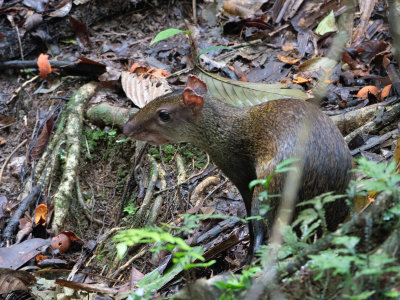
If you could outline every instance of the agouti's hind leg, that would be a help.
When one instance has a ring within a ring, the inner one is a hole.
[[[244,261],[245,264],[249,264],[252,260],[256,251],[260,249],[260,247],[263,243],[264,236],[265,232],[265,227],[263,221],[264,220],[250,220],[248,224],[250,243],[246,257]]]

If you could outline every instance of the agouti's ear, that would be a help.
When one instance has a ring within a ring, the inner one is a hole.
[[[195,113],[199,113],[202,109],[204,101],[203,96],[196,93],[192,88],[188,87],[187,86],[184,90],[183,95],[183,100],[184,104],[189,106],[193,111]]]
[[[196,76],[194,75],[189,75],[188,82],[187,80],[186,88],[189,88],[193,90],[196,94],[201,95],[207,93],[207,87],[204,81],[203,81]]]

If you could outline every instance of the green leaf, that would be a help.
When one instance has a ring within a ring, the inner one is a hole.
[[[199,56],[205,53],[210,52],[215,50],[224,49],[229,50],[233,50],[232,48],[225,46],[214,46],[212,47],[211,47],[203,49],[200,51],[199,52],[196,57],[196,61],[199,57]]]
[[[117,253],[119,258],[122,259],[126,253],[128,248],[126,244],[118,244],[116,245]]]
[[[385,295],[387,297],[398,299],[399,296],[400,298],[400,294],[397,290],[393,289],[393,290],[386,292]]]
[[[342,245],[346,247],[350,252],[355,252],[355,248],[358,243],[359,243],[360,239],[359,237],[353,236],[338,236],[340,237],[336,237],[333,239],[333,243],[337,245]]]
[[[327,34],[325,33],[336,31],[337,29],[336,30],[335,18],[333,10],[331,10],[331,11],[318,25],[315,31],[317,34],[322,35]]]
[[[204,263],[187,264],[184,269],[187,270],[194,267],[208,267],[214,264],[215,264],[216,260],[211,260],[211,261]]]
[[[287,159],[278,164],[276,168],[278,169],[286,166],[295,162],[297,162],[301,160],[297,158],[290,158],[288,159]]]
[[[370,297],[377,292],[373,291],[370,291],[366,290],[368,291],[363,291],[362,293],[355,295],[342,295],[346,298],[348,298],[354,300],[362,300],[370,298]]]
[[[266,181],[266,179],[255,179],[257,180],[252,180],[249,184],[249,189],[251,189],[255,187],[256,185],[260,184],[264,185]]]
[[[160,41],[168,38],[174,35],[182,33],[189,35],[190,31],[189,30],[183,31],[182,30],[173,28],[169,28],[158,33],[154,39],[150,42],[150,46]]]

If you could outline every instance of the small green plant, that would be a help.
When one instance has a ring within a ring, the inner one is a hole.
[[[306,240],[315,234],[317,227],[321,226],[323,234],[325,236],[328,232],[327,225],[325,215],[324,205],[330,202],[333,202],[338,199],[345,197],[347,195],[333,195],[333,192],[328,192],[314,198],[310,200],[301,202],[296,206],[312,206],[302,210],[297,218],[293,223],[293,227],[300,224],[302,235],[301,239]]]
[[[272,198],[273,197],[278,197],[281,195],[272,195],[268,193],[268,189],[270,182],[274,176],[275,176],[280,173],[284,173],[290,171],[290,170],[294,171],[298,170],[294,167],[290,167],[289,165],[298,161],[298,159],[294,158],[289,159],[285,160],[277,165],[275,171],[270,174],[267,178],[258,179],[254,180],[249,183],[249,189],[253,189],[256,185],[260,184],[264,186],[265,190],[259,193],[259,199],[262,203],[260,206],[260,215],[265,215],[268,211],[271,207],[266,203],[268,199]]]
[[[150,146],[152,147],[149,147],[149,152],[148,150],[149,155],[156,159],[160,159],[161,156],[160,155],[159,148],[154,146]]]
[[[170,164],[176,155],[176,153],[181,153],[183,156],[184,162],[190,162],[194,157],[194,166],[199,169],[202,169],[206,165],[207,159],[206,153],[189,143],[184,144],[179,146],[173,145],[164,145],[160,147],[151,146],[148,152],[153,158],[158,159],[162,159],[168,168],[172,166]]]
[[[164,161],[167,163],[171,161],[175,155],[176,151],[175,147],[174,146],[169,144],[170,145],[164,145],[162,148],[163,152],[166,156],[165,155]]]
[[[261,266],[252,266],[247,269],[242,270],[242,273],[238,275],[232,273],[232,277],[227,282],[219,281],[214,282],[214,285],[219,289],[224,291],[219,300],[230,300],[236,298],[235,292],[242,290],[249,289],[251,285],[251,279],[256,276],[260,274],[261,270]]]
[[[187,35],[191,34],[189,30],[184,31],[179,29],[173,28],[169,28],[158,33],[154,39],[150,42],[150,46],[158,42],[166,39],[172,36],[183,33]]]
[[[334,239],[333,243],[339,247],[336,249],[329,249],[321,252],[317,255],[310,255],[311,260],[309,265],[311,269],[319,272],[313,280],[320,280],[326,272],[332,272],[333,275],[342,275],[344,279],[341,287],[346,289],[351,293],[343,296],[349,299],[355,299],[359,300],[366,299],[377,293],[380,288],[380,279],[383,274],[386,274],[397,277],[397,281],[400,276],[400,267],[392,267],[391,264],[396,261],[396,258],[391,258],[385,253],[363,254],[358,254],[355,249],[359,241],[359,237],[349,236],[341,236]],[[365,290],[365,286],[369,286],[369,290]]]
[[[134,207],[133,205],[129,205],[125,207],[124,207],[123,211],[127,213],[128,214],[128,218],[131,217],[132,217],[132,215],[136,212],[137,208],[138,207]]]
[[[363,173],[369,178],[361,180],[356,182],[352,181],[350,185],[351,196],[354,196],[354,193],[365,196],[370,192],[378,193],[384,191],[391,191],[395,199],[400,199],[400,190],[399,186],[400,180],[400,175],[396,171],[396,162],[394,161],[388,164],[383,163],[379,163],[372,161],[368,161],[366,158],[362,157],[356,160],[357,164],[357,169],[354,170]]]
[[[86,128],[84,134],[86,138],[82,139],[83,144],[82,151],[84,151],[86,158],[90,159],[94,158],[88,154],[95,152],[97,147],[102,144],[104,144],[106,150],[101,152],[102,159],[105,159],[114,155],[119,152],[120,147],[121,143],[117,143],[116,138],[117,131],[114,129],[108,129],[100,130],[102,129],[91,130],[90,128]]]
[[[62,148],[62,150],[61,148],[59,152],[59,156],[60,162],[61,160],[64,164],[65,163],[66,157],[66,150]]]
[[[176,276],[180,271],[184,270],[184,271],[194,267],[207,267],[215,263],[214,261],[205,262],[205,258],[202,256],[203,250],[199,247],[191,247],[184,242],[184,240],[169,233],[160,228],[154,227],[149,228],[131,229],[122,231],[115,236],[113,240],[117,242],[116,246],[118,255],[121,259],[126,254],[128,247],[140,243],[151,243],[155,245],[150,251],[157,253],[162,250],[166,250],[173,253],[173,258],[172,260],[174,264],[164,275],[160,275],[158,271],[154,274],[148,274],[149,276],[144,278],[138,285],[144,290],[140,292],[142,299],[149,299],[151,294],[154,290],[156,284],[163,281],[163,277],[167,278],[164,280],[167,282]],[[136,291],[131,297],[136,297]],[[201,263],[194,263],[197,259]]]
[[[194,162],[194,166],[199,169],[201,169],[205,167],[207,161],[207,157],[206,153],[193,145],[189,143],[187,143],[185,144],[179,148],[180,152],[183,154],[183,158],[188,162],[192,161],[194,157],[195,158]]]
[[[329,278],[330,274],[340,276],[344,279],[340,287],[343,289],[343,297],[350,299],[359,300],[374,298],[381,299],[385,297],[398,298],[399,296],[398,292],[382,284],[382,280],[396,282],[400,279],[400,267],[395,264],[399,259],[390,257],[385,252],[377,251],[370,253],[358,253],[356,247],[360,241],[359,237],[345,235],[336,237],[332,240],[336,248],[322,251],[317,255],[309,255],[310,258],[309,267],[318,273],[313,280],[323,280],[323,277]],[[360,195],[365,197],[371,193],[377,193],[385,191],[390,191],[395,202],[393,206],[388,209],[385,216],[387,220],[400,216],[400,194],[399,190],[400,176],[396,171],[396,163],[392,162],[388,164],[369,161],[363,157],[357,160],[358,166],[356,170],[365,174],[367,178],[357,181],[352,181],[349,186],[348,191],[348,195],[353,199]],[[321,198],[313,202],[315,211],[312,218],[316,217],[315,213],[324,202]],[[320,196],[330,197],[329,201],[334,201],[334,196],[327,194]],[[320,220],[324,220],[324,216],[319,215]],[[303,220],[307,218],[303,216]]]

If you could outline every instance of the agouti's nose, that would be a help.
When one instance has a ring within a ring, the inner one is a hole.
[[[133,123],[132,125],[130,121],[129,121],[126,123],[125,124],[123,128],[123,131],[124,135],[129,136],[131,135],[134,129]]]

